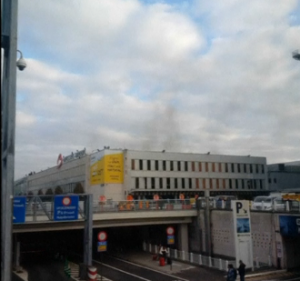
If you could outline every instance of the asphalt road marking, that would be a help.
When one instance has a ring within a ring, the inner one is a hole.
[[[130,275],[139,279],[146,281],[150,281],[152,280],[146,279],[144,278],[134,274],[121,270],[117,268],[104,263],[103,262],[102,265],[104,265],[105,266],[113,269],[126,274],[129,275]],[[102,262],[99,262],[95,260],[92,261],[101,265],[101,263]]]
[[[117,258],[114,257],[114,259],[116,259],[129,264],[142,268],[150,270],[170,277],[176,278],[176,281],[189,281],[188,279],[184,279],[180,277],[170,274],[165,273],[161,271],[156,270],[152,268],[144,266],[137,264],[127,261]]]

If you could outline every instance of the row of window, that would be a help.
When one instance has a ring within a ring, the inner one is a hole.
[[[264,180],[260,179],[223,179],[201,178],[165,178],[143,177],[138,177],[134,179],[135,181],[135,189],[264,189]]]
[[[184,161],[155,160],[131,159],[131,170],[158,171],[173,171],[196,172],[207,172],[244,173],[256,173],[265,174],[265,166],[262,164],[254,164],[232,163],[222,163],[206,162]]]

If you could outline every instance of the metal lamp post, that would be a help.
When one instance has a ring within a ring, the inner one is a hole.
[[[2,226],[1,241],[1,279],[7,281],[11,281],[12,273],[12,203],[13,197],[14,175],[15,137],[16,94],[16,67],[17,45],[17,24],[18,0],[1,0],[2,8],[2,22],[1,43],[1,47],[4,51],[1,102],[2,126],[1,129],[1,156],[2,160],[1,175],[2,179],[1,188],[1,222]]]

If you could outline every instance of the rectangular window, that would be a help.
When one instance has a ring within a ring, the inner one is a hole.
[[[212,189],[213,187],[213,183],[212,179],[209,179],[209,188]]]
[[[227,188],[226,187],[226,180],[225,179],[221,180],[223,181],[223,189]]]
[[[196,182],[196,189],[199,189],[199,179],[197,177]]]
[[[188,162],[186,160],[184,163],[185,167],[185,171],[188,171]]]
[[[159,165],[158,160],[155,160],[155,170],[158,171],[159,169]]]
[[[151,178],[151,189],[155,189],[155,178]]]
[[[262,170],[262,174],[264,174],[265,173],[264,166],[265,165],[261,165]]]
[[[176,178],[174,180],[174,184],[176,190],[178,187],[178,179]]]
[[[151,161],[149,160],[147,160],[147,170],[150,171],[151,169]]]
[[[256,180],[253,180],[253,185],[255,190],[257,187]]]
[[[185,178],[183,178],[181,179],[182,183],[182,187],[184,190],[185,186]]]
[[[235,182],[235,188],[238,189],[239,187],[238,179],[236,179]]]
[[[206,179],[202,179],[203,187],[205,190],[206,188]]]
[[[192,179],[190,177],[188,181],[189,183],[189,189],[192,189]]]
[[[203,171],[202,170],[202,165],[200,161],[199,163],[199,172]]]
[[[263,182],[260,178],[259,182],[260,186],[260,189],[263,189]]]
[[[259,173],[259,165],[256,164],[255,166],[256,168],[256,173]]]
[[[135,178],[135,188],[138,189],[139,189],[139,178]]]
[[[246,188],[245,187],[245,181],[246,180],[242,179],[242,189]]]
[[[195,162],[191,162],[192,167],[192,171],[195,172]]]
[[[225,163],[225,172],[228,173],[228,163]]]
[[[247,166],[248,165],[244,164],[244,173],[247,173]]]
[[[232,179],[229,179],[229,189],[232,189]]]
[[[253,173],[252,164],[250,164],[250,173]]]
[[[235,169],[234,168],[234,164],[232,162],[231,167],[231,172],[234,173]]]
[[[133,158],[131,161],[131,169],[134,170],[135,170],[135,161]]]
[[[219,172],[222,172],[222,163],[219,163]]]
[[[147,178],[144,178],[144,184],[146,190],[147,188]]]
[[[238,172],[239,173],[241,173],[241,169],[240,164],[237,164]]]
[[[163,187],[163,179],[161,178],[159,178],[159,188],[162,189]]]
[[[166,171],[166,161],[164,161],[166,160],[162,161],[163,169],[163,171]]]
[[[209,170],[209,166],[207,161],[205,164],[205,171],[208,172]]]
[[[143,160],[139,160],[139,170],[143,170]]]
[[[219,179],[216,179],[216,188],[219,189]]]
[[[212,172],[215,172],[215,163],[212,163]]]
[[[174,162],[172,161],[170,161],[170,171],[173,171],[174,170],[173,166]]]
[[[181,171],[180,167],[181,165],[179,164],[181,164],[179,160],[177,163],[177,171]]]
[[[170,178],[167,178],[167,189],[170,189]]]

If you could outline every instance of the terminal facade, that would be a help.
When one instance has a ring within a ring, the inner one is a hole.
[[[85,150],[66,156],[62,164],[37,173],[33,173],[15,182],[15,194],[30,194],[81,193],[92,193],[95,201],[103,196],[108,200],[125,200],[130,196],[134,199],[152,199],[155,194],[164,199],[169,198],[179,198],[180,194],[187,198],[191,198],[196,196],[235,195],[242,199],[250,199],[255,195],[268,193],[268,177],[266,157],[217,155],[209,154],[144,151],[139,151],[123,149],[105,149],[87,155]]]

